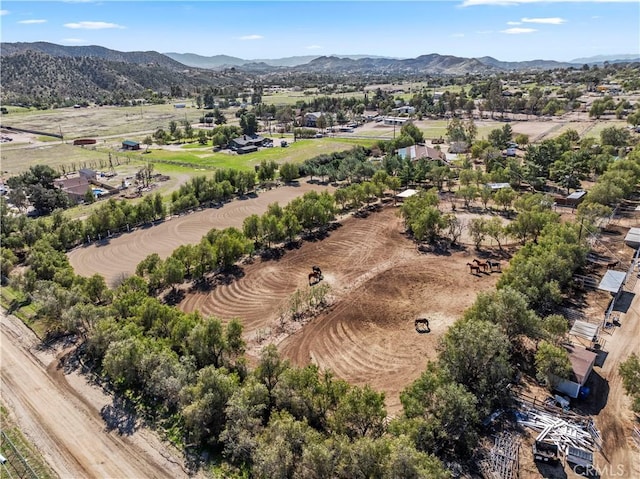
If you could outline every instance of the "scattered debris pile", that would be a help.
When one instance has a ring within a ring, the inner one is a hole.
[[[509,433],[504,433],[495,437],[495,442],[493,447],[489,453],[489,456],[479,464],[485,479],[515,479],[519,477],[519,447],[520,443],[517,437]]]
[[[600,435],[591,418],[587,418],[576,415],[570,415],[562,413],[555,414],[551,412],[538,409],[524,404],[516,414],[517,423],[540,432],[535,441],[538,446],[543,443],[556,445],[559,451],[564,457],[565,461],[584,466],[591,466],[593,462],[593,452],[600,449],[602,444]]]

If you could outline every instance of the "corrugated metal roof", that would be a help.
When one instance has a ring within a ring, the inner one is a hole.
[[[413,189],[408,189],[402,192],[397,195],[398,198],[407,198],[417,194],[417,191]]]
[[[599,283],[598,288],[600,290],[616,293],[619,291],[623,284],[626,277],[626,272],[617,271],[613,270],[608,270],[605,275]]]
[[[631,228],[627,234],[625,238],[625,242],[628,244],[635,245],[640,245],[640,228]]]
[[[585,194],[586,196],[586,191],[576,191],[567,196],[566,199],[571,200],[576,200],[582,198]]]
[[[577,320],[571,329],[569,334],[575,336],[592,341],[594,341],[597,337],[599,326],[596,324],[589,323],[584,321]]]

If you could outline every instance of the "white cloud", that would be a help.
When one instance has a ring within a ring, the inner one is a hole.
[[[0,16],[8,15],[10,11],[3,9],[1,10],[0,11]]]
[[[30,20],[25,20],[19,21],[16,23],[23,24],[42,24],[47,22],[47,20],[43,19],[28,19]]]
[[[508,21],[507,24],[508,25],[512,26],[521,25],[522,22],[512,21]]]
[[[637,0],[463,0],[461,4],[462,7],[476,6],[481,5],[498,5],[502,6],[511,5],[529,4],[540,3],[637,3]]]
[[[484,30],[480,31],[476,31],[477,34],[485,35],[486,34],[490,34],[495,33],[491,30]]]
[[[78,44],[85,43],[87,42],[83,39],[77,38],[66,38],[61,40],[62,43],[67,43]]]
[[[515,28],[511,28],[504,30],[502,30],[501,33],[510,34],[523,34],[532,33],[538,30],[531,28],[523,28],[513,27]]]
[[[259,40],[265,38],[261,35],[254,34],[250,35],[247,35],[239,37],[237,38],[240,40],[250,41],[253,40]]]
[[[559,25],[567,22],[566,20],[558,17],[538,18],[529,18],[525,17],[520,20],[524,23],[546,24]]]
[[[322,49],[323,47],[319,45],[310,45],[306,47],[306,49],[311,50],[315,50]]]
[[[464,33],[453,33],[455,34],[451,34],[450,37],[455,38],[461,38],[465,36]]]
[[[86,21],[80,21],[82,22],[71,23],[67,23],[63,25],[66,27],[72,29],[85,29],[89,30],[112,29],[124,29],[125,27],[121,25],[113,23],[106,22]]]

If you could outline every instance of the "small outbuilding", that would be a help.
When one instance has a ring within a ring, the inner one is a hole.
[[[417,190],[413,189],[406,189],[395,196],[397,200],[402,201],[417,194]]]
[[[634,227],[636,228],[630,228],[625,238],[625,244],[637,250],[640,246],[640,228]]]
[[[122,149],[125,150],[139,150],[140,148],[140,143],[132,140],[126,140],[122,142]]]
[[[555,388],[558,391],[572,398],[578,398],[581,390],[586,383],[592,371],[596,361],[597,354],[584,348],[577,346],[568,344],[564,346],[568,354],[572,369],[572,373],[569,379],[562,379],[558,378]]]

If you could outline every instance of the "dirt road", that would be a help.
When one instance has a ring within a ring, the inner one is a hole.
[[[54,351],[42,351],[38,349],[39,340],[19,319],[2,312],[0,316],[0,357],[2,366],[0,376],[2,400],[12,412],[21,430],[38,449],[51,468],[62,478],[171,478],[189,477],[179,453],[163,443],[150,430],[139,428],[128,435],[121,435],[114,431],[108,432],[100,413],[102,408],[111,404],[111,398],[77,374],[66,374],[60,369]]]

